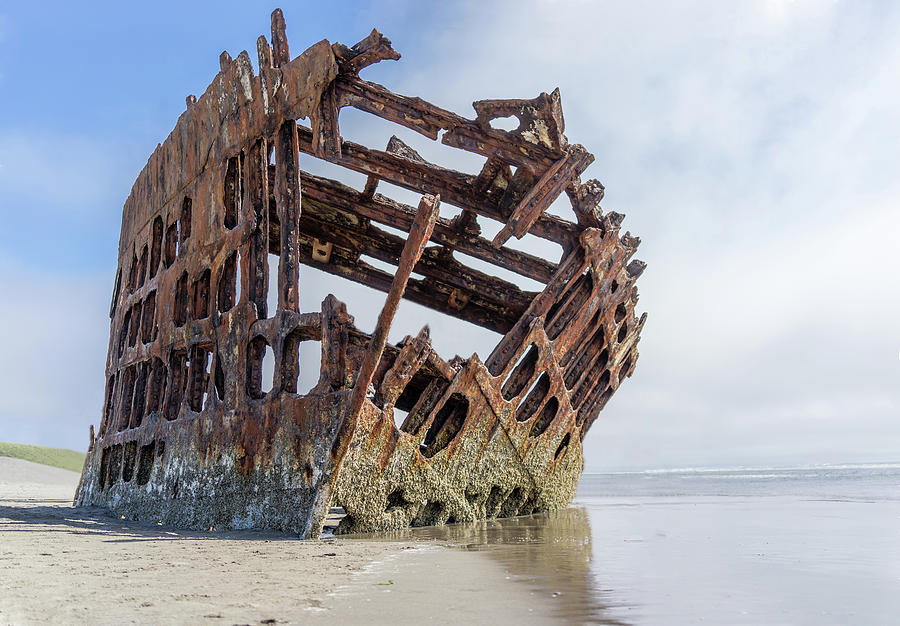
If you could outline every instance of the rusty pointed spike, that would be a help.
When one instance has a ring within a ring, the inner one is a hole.
[[[641,275],[646,268],[647,264],[640,260],[634,259],[636,260],[632,260],[626,268],[627,273],[630,278],[635,279]]]
[[[636,237],[630,234],[630,232],[626,232],[621,238],[621,242],[624,247],[629,249],[633,251],[640,245],[641,241],[639,237]]]
[[[604,196],[605,190],[602,184],[594,178],[582,184],[576,176],[566,189],[566,191],[580,226],[592,228],[601,228],[603,215],[599,204]]]
[[[386,59],[397,60],[402,56],[392,48],[391,41],[380,33],[377,29],[373,29],[369,35],[351,48],[344,46],[335,46],[334,51],[343,72],[355,74],[365,67]]]
[[[273,63],[275,67],[279,67],[290,62],[290,55],[288,43],[286,35],[286,26],[284,17],[281,9],[277,8],[272,12],[271,19],[271,30],[273,54]]]
[[[221,72],[225,72],[229,69],[233,62],[231,55],[227,51],[223,51],[220,55],[219,59],[220,69]]]
[[[421,155],[395,135],[392,135],[387,144],[386,151],[387,152],[418,163],[428,163]]]
[[[393,406],[412,378],[426,359],[431,349],[430,344],[430,330],[426,324],[415,338],[407,335],[396,358],[390,368],[383,376],[379,392],[385,407]]]
[[[264,35],[260,35],[257,41],[257,46],[258,60],[260,72],[262,74],[264,68],[271,68],[273,63],[272,50],[267,41]]]
[[[608,231],[614,231],[618,229],[625,217],[625,215],[614,211],[611,211],[604,215],[603,222],[604,220],[604,228]]]
[[[379,30],[374,27],[369,35],[363,40],[354,45],[352,49],[358,52],[366,50],[373,47],[383,40],[390,46],[390,41],[385,39]]]
[[[559,135],[560,142],[564,145],[564,137],[562,134],[565,129],[565,124],[561,102],[561,96],[559,88],[557,86],[549,96],[548,101],[550,115],[556,124]]]

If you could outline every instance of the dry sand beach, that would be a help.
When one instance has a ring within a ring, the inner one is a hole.
[[[79,477],[73,472],[0,456],[0,624],[71,623],[110,624],[136,623],[159,624],[182,623],[236,624],[333,622],[340,623],[546,623],[552,620],[553,601],[516,582],[503,565],[479,553],[452,549],[422,540],[383,541],[336,538],[303,542],[282,534],[249,532],[231,533],[181,531],[114,518],[100,510],[73,509],[70,502]]]

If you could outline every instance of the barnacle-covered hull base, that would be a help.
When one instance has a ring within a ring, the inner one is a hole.
[[[631,258],[640,240],[618,231],[623,215],[601,212],[602,184],[579,179],[594,157],[566,140],[558,90],[530,100],[487,100],[474,103],[476,119],[468,119],[421,100],[399,95],[359,77],[360,69],[399,55],[378,31],[352,47],[322,41],[291,60],[280,9],[272,14],[272,43],[258,39],[259,75],[254,75],[248,54],[220,57],[221,70],[201,98],[187,97],[187,110],[141,172],[124,207],[106,368],[107,386],[101,426],[92,441],[74,502],[107,507],[131,518],[193,528],[267,528],[318,537],[332,507],[345,510],[335,532],[376,531],[528,514],[568,506],[583,468],[582,439],[606,403],[636,365],[638,338],[647,314],[635,317],[636,281],[645,264]],[[428,327],[394,345],[386,337],[401,297],[503,335],[488,357],[442,359],[431,347]],[[341,138],[338,113],[348,105],[485,159],[480,172],[467,174],[432,164],[395,136],[382,152]],[[387,292],[373,333],[358,330],[346,305],[330,295],[312,311],[302,312],[301,264]],[[367,176],[361,191],[301,170],[306,159],[321,159]],[[321,354],[319,378],[310,391],[298,392],[300,347],[310,341]],[[506,244],[527,235],[560,245],[559,261],[543,259]],[[534,293],[475,267],[470,258],[543,284]],[[407,206],[377,192],[381,181],[421,194],[419,207]],[[563,192],[570,200],[577,224],[546,211]],[[512,116],[520,121],[516,131],[493,128],[492,119]],[[500,223],[493,238],[482,237],[480,219]],[[457,210],[453,219],[440,217],[441,203]],[[274,358],[271,374],[262,365],[267,353]],[[394,414],[407,414],[398,428]]]

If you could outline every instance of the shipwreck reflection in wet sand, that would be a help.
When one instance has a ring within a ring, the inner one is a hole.
[[[614,605],[599,588],[591,571],[592,543],[588,511],[580,506],[563,510],[514,518],[495,519],[471,523],[448,524],[444,526],[415,528],[378,535],[354,535],[360,538],[394,540],[420,539],[444,542],[467,550],[478,551],[498,561],[514,579],[530,586],[534,593],[552,597],[558,617],[568,623],[589,623],[622,624],[627,623],[609,615]]]

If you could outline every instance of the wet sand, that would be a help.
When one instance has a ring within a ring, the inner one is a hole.
[[[185,531],[118,519],[99,509],[74,509],[70,503],[79,476],[75,473],[0,456],[0,624],[64,623],[139,624],[207,623],[211,624],[310,623],[457,623],[524,624],[553,622],[554,600],[522,584],[502,564],[479,553],[450,549],[426,538],[408,535],[391,540],[334,538],[304,542],[279,533]]]
[[[78,477],[72,473],[0,458],[0,623],[180,623],[245,624],[276,623],[405,624],[409,623],[796,624],[893,624],[900,613],[900,533],[900,466],[832,469],[692,471],[583,476],[573,507],[548,514],[400,531],[389,534],[301,541],[275,533],[187,532],[117,519],[100,510],[74,509],[68,504]]]

